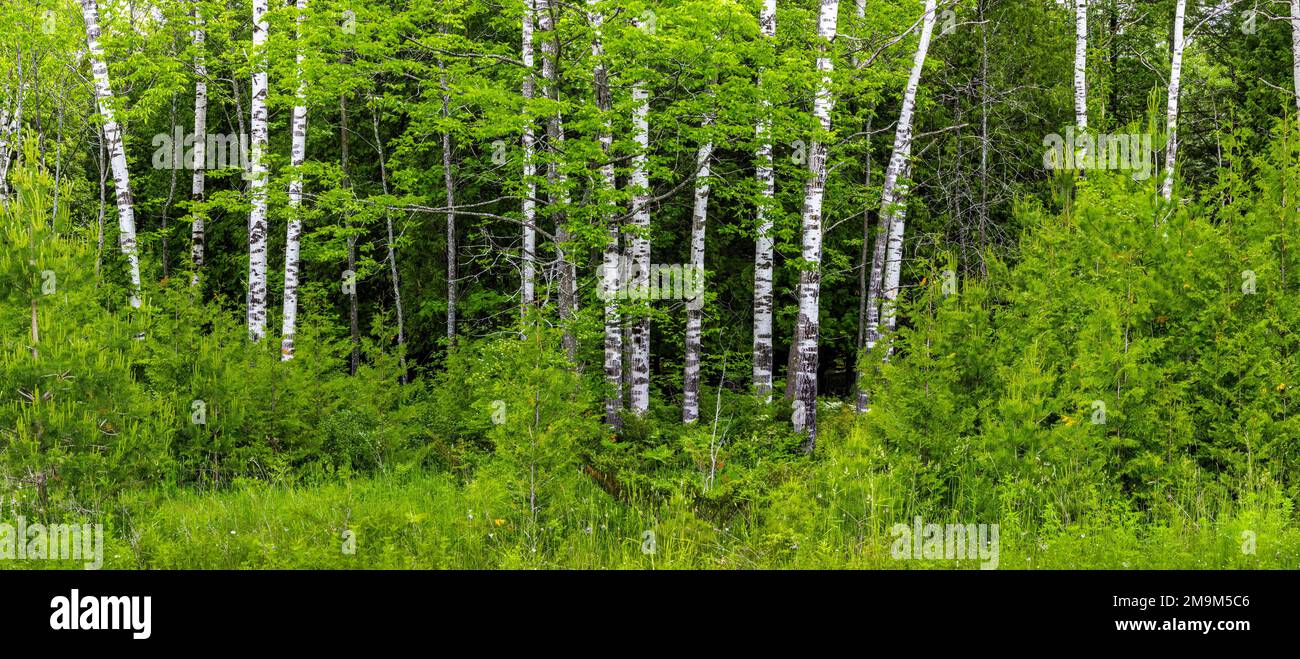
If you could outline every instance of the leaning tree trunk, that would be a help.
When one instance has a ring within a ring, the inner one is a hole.
[[[535,148],[534,128],[529,108],[535,92],[533,41],[534,13],[534,0],[524,0],[524,10],[522,22],[522,41],[521,60],[526,70],[522,86],[525,123],[522,136],[524,193],[522,201],[522,229],[521,306],[522,317],[525,322],[535,304],[536,232],[535,228],[536,214],[536,192],[534,152]]]
[[[90,55],[98,108],[103,121],[102,129],[113,175],[119,220],[121,252],[127,257],[131,287],[130,305],[134,308],[140,308],[140,276],[132,195],[130,187],[127,160],[120,127],[115,118],[114,99],[103,50],[100,44],[99,12],[95,0],[81,0],[82,13],[86,27],[87,43]]]
[[[687,293],[695,293],[696,297],[688,298],[685,337],[685,348],[683,390],[683,422],[689,424],[699,420],[699,401],[701,342],[704,297],[702,284],[704,273],[704,252],[708,206],[710,191],[710,167],[714,146],[710,137],[698,149],[690,245],[690,263],[683,275],[683,287]],[[713,122],[713,114],[707,114],[702,122],[706,130]]]
[[[604,303],[604,373],[609,391],[605,400],[605,422],[615,429],[622,429],[623,340],[618,295],[620,288],[620,229],[618,219],[608,209],[601,196],[596,196],[602,209],[602,221],[606,228],[606,241],[603,249],[601,291],[601,298]],[[609,114],[612,104],[602,39],[603,14],[598,11],[591,11],[588,18],[593,30],[592,47],[594,91],[597,108],[602,114],[598,138],[602,153],[599,182],[601,192],[609,194],[616,188],[615,167],[610,157],[612,142]],[[594,8],[599,0],[588,0],[589,7]]]
[[[191,279],[191,286],[197,285],[204,260],[204,250],[206,237],[202,203],[205,197],[206,152],[207,96],[207,71],[205,59],[205,38],[204,21],[199,4],[202,0],[194,0],[195,6],[192,12],[195,23],[193,35],[195,84],[193,171],[191,198],[193,203],[191,232],[192,240],[191,254],[194,270]]]
[[[1087,6],[1088,0],[1076,0],[1076,34],[1074,68],[1074,103],[1076,119],[1076,128],[1081,135],[1086,130],[1088,124],[1087,109],[1086,76],[1088,38],[1087,21]]]
[[[393,288],[397,326],[397,344],[399,352],[399,382],[406,385],[408,372],[405,357],[405,323],[394,232],[392,214],[386,208],[384,215],[387,237],[387,260],[390,266],[390,276]],[[378,103],[372,95],[371,102],[373,135],[378,154],[382,191],[386,197],[390,192],[386,163],[386,155],[379,127]],[[451,307],[448,312],[454,329],[454,312],[455,300],[453,283],[453,294],[449,300]],[[449,140],[444,132],[443,150],[448,150]],[[450,225],[454,230],[454,215],[448,210]],[[445,92],[443,96],[445,119],[447,111],[447,97]],[[449,187],[448,192],[448,207],[451,207],[453,198]],[[444,153],[444,165],[449,167],[449,153]],[[445,73],[441,81],[444,89],[446,84]],[[454,333],[449,330],[449,337]],[[447,179],[450,184],[450,174]]]
[[[1168,88],[1166,122],[1166,130],[1167,138],[1165,158],[1165,172],[1162,188],[1162,196],[1167,202],[1172,196],[1177,148],[1177,122],[1183,57],[1185,48],[1184,38],[1185,0],[1177,0],[1176,7],[1172,49],[1171,70]]]
[[[905,233],[907,180],[909,173],[913,131],[913,119],[916,97],[935,22],[935,0],[927,0],[921,35],[905,93],[896,132],[894,148],[884,184],[881,215],[889,218],[881,291],[880,311],[877,315],[877,325],[869,328],[869,346],[874,348],[874,342],[880,338],[879,323],[883,321],[888,329],[892,330],[896,324],[895,307],[898,295]]]
[[[572,324],[577,304],[576,285],[576,269],[568,254],[570,238],[566,216],[570,200],[567,188],[567,177],[561,167],[564,139],[563,121],[559,109],[559,60],[560,36],[556,28],[559,4],[550,0],[536,0],[538,15],[537,29],[541,36],[543,87],[543,95],[552,101],[556,111],[547,118],[546,140],[547,162],[547,177],[552,215],[556,224],[555,238],[559,275],[559,314],[563,328],[562,343],[570,359],[575,359],[577,346]]]
[[[821,75],[814,100],[813,113],[819,124],[819,131],[810,142],[808,163],[810,172],[805,186],[802,217],[802,256],[804,263],[800,273],[794,348],[797,352],[795,364],[794,429],[807,435],[806,450],[812,452],[816,438],[816,410],[819,333],[819,305],[821,274],[823,201],[827,176],[828,142],[832,128],[831,113],[834,103],[831,89],[833,66],[831,43],[836,35],[839,0],[822,0],[818,19],[819,51],[816,66]]]
[[[301,213],[303,182],[302,168],[305,160],[307,125],[306,89],[303,77],[303,66],[304,56],[300,46],[297,56],[297,102],[293,109],[292,124],[291,166],[293,170],[288,190],[290,217],[287,224],[286,241],[281,353],[283,361],[291,360],[294,356],[294,340],[296,329],[300,251],[302,228]],[[301,25],[306,13],[308,0],[296,0],[298,33],[295,38],[301,40]]]
[[[268,147],[266,47],[268,32],[267,16],[268,0],[252,0],[253,22],[253,64],[251,106],[251,152],[250,159],[251,173],[250,192],[252,203],[248,226],[249,256],[249,270],[247,312],[247,322],[250,339],[256,342],[264,337],[267,318],[267,194],[268,172],[265,160]]]
[[[756,210],[757,230],[755,250],[753,350],[752,383],[756,393],[770,397],[772,388],[773,350],[773,225],[770,215],[774,201],[775,183],[772,154],[770,100],[763,96],[760,105],[762,114],[755,130],[759,144],[756,155],[756,177],[761,197]],[[763,35],[773,50],[776,30],[776,0],[765,0],[760,12],[760,26]],[[760,70],[759,85],[761,95],[763,75]]]

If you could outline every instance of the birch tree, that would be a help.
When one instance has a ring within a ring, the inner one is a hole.
[[[1079,134],[1085,132],[1088,124],[1087,109],[1086,76],[1088,39],[1087,16],[1088,0],[1075,0],[1076,6],[1076,29],[1074,71],[1074,104],[1076,120],[1076,128]]]
[[[521,306],[522,317],[526,320],[535,302],[536,193],[534,152],[535,146],[535,135],[529,107],[535,92],[533,40],[535,0],[525,0],[522,22],[522,39],[521,60],[525,70],[522,88],[525,122],[522,135],[524,196],[522,204]]]
[[[202,204],[205,196],[206,168],[207,98],[207,71],[205,51],[205,25],[201,7],[201,0],[193,0],[194,6],[191,13],[194,21],[192,40],[194,51],[195,97],[194,108],[194,126],[193,169],[191,199],[194,205],[192,213],[191,236],[192,241],[191,254],[194,271],[191,278],[191,286],[197,285],[203,264],[206,235]]]
[[[881,209],[878,230],[874,245],[867,306],[866,346],[868,351],[873,350],[882,337],[881,326],[883,318],[887,326],[893,327],[893,304],[897,297],[902,257],[907,189],[908,164],[911,154],[916,97],[935,22],[936,0],[927,0],[922,19],[921,33],[904,94],[896,129],[893,147],[882,187]],[[859,408],[865,412],[870,399],[858,401]]]
[[[247,320],[250,339],[256,342],[261,340],[265,334],[267,295],[267,198],[268,170],[264,160],[268,145],[266,47],[268,28],[267,18],[268,0],[252,0],[253,26],[253,64],[250,125],[251,133],[250,159],[251,175],[250,190],[252,202],[248,225],[249,265]]]
[[[809,176],[805,186],[802,217],[802,264],[800,273],[794,347],[797,351],[794,374],[795,392],[793,422],[795,430],[807,435],[807,451],[813,450],[816,438],[816,411],[818,355],[820,322],[819,309],[821,274],[823,200],[827,176],[828,141],[832,127],[831,116],[834,100],[831,88],[833,67],[832,43],[836,35],[839,0],[822,0],[818,20],[818,54],[816,65],[820,78],[815,94],[813,112],[820,130],[810,142],[808,153]]]
[[[303,71],[304,54],[300,43],[296,57],[297,79],[296,103],[293,109],[292,120],[291,166],[292,172],[288,192],[290,216],[287,223],[286,236],[281,355],[284,361],[294,358],[294,338],[296,331],[300,246],[302,230],[301,210],[303,187],[302,167],[305,161],[307,130],[306,88]],[[307,10],[308,0],[296,0],[297,40],[302,41],[301,26]]]
[[[696,160],[697,164],[691,227],[689,267],[684,270],[685,288],[696,293],[697,297],[687,301],[687,320],[685,332],[685,347],[683,389],[683,423],[693,423],[699,419],[700,368],[703,309],[703,289],[697,285],[703,282],[705,240],[710,188],[710,162],[713,156],[714,144],[710,137],[699,148]],[[707,130],[714,120],[712,113],[704,116],[703,127]]]
[[[649,126],[648,119],[650,95],[644,80],[637,80],[632,87],[633,115],[633,138],[636,146],[629,183],[632,189],[631,278],[630,287],[636,298],[645,304],[649,294],[650,230],[648,157],[649,145]],[[647,412],[649,403],[649,386],[650,322],[648,314],[641,310],[633,322],[631,329],[631,361],[630,409],[638,416]],[[645,29],[642,20],[634,19],[633,24],[640,29]]]
[[[1292,52],[1293,82],[1297,112],[1297,120],[1300,121],[1300,0],[1290,0],[1290,22],[1292,33]]]
[[[130,186],[128,167],[121,129],[115,117],[115,102],[103,49],[100,43],[99,11],[95,0],[80,0],[86,30],[87,46],[91,63],[98,108],[102,123],[102,132],[113,175],[119,224],[121,250],[128,262],[131,289],[130,304],[133,308],[140,308],[140,275],[137,249],[133,199]]]
[[[604,370],[608,391],[605,400],[605,423],[616,429],[622,428],[622,410],[623,348],[621,315],[619,310],[618,293],[620,289],[620,226],[615,213],[611,212],[603,203],[600,207],[606,235],[602,258],[601,299],[604,303]],[[611,159],[612,137],[609,114],[613,110],[603,44],[604,13],[598,8],[598,0],[588,0],[589,13],[588,18],[593,30],[592,46],[594,95],[597,108],[601,115],[599,132],[597,137],[603,159],[599,168],[599,184],[602,192],[611,193],[616,187],[615,165]]]
[[[10,88],[6,80],[5,99],[6,104],[11,96],[14,100],[14,108],[12,113],[6,108],[0,107],[0,207],[6,207],[9,192],[8,177],[11,164],[21,149],[21,130],[22,126],[25,83],[23,69],[23,51],[20,45],[17,49],[16,68],[18,78],[15,90]]]
[[[775,183],[772,154],[770,101],[764,95],[760,103],[761,115],[756,128],[756,135],[758,139],[756,175],[760,196],[756,211],[757,231],[755,251],[753,353],[752,379],[755,392],[770,397],[772,386],[773,351],[772,335],[773,305],[773,224],[769,214],[774,199]],[[760,13],[760,29],[764,38],[774,51],[776,28],[776,0],[764,0]],[[763,73],[760,69],[758,76],[760,91],[763,85]]]
[[[1166,121],[1166,129],[1167,139],[1165,157],[1165,173],[1161,192],[1166,202],[1172,198],[1174,171],[1178,144],[1177,137],[1177,122],[1183,57],[1185,46],[1184,34],[1185,0],[1177,0],[1175,11],[1172,50],[1171,69],[1168,87]]]

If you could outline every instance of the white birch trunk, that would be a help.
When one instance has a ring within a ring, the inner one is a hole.
[[[649,305],[650,227],[648,161],[648,128],[649,94],[644,82],[638,81],[633,85],[633,131],[637,149],[629,182],[634,194],[632,221],[634,232],[631,238],[631,280],[629,288],[640,304]],[[631,364],[630,407],[634,414],[641,415],[648,411],[649,393],[650,321],[647,313],[641,309],[631,328]]]
[[[1182,63],[1185,46],[1184,36],[1185,0],[1177,0],[1175,15],[1170,78],[1168,88],[1166,122],[1167,139],[1165,157],[1165,173],[1162,185],[1162,196],[1167,201],[1171,200],[1174,180],[1174,172],[1177,150],[1177,121],[1181,81]]]
[[[823,201],[827,176],[828,144],[832,127],[831,117],[834,101],[831,90],[833,66],[831,43],[836,35],[839,0],[821,0],[818,22],[819,50],[816,66],[821,76],[814,99],[813,114],[819,123],[820,132],[810,142],[808,163],[810,175],[805,186],[802,217],[802,257],[805,263],[800,275],[794,347],[796,351],[795,371],[792,375],[795,381],[793,422],[795,430],[808,436],[807,451],[813,450],[816,438],[816,411],[819,334],[819,307],[821,274]]]
[[[521,305],[522,316],[525,322],[535,303],[536,234],[535,230],[536,210],[535,200],[536,192],[534,152],[535,146],[534,126],[527,105],[533,100],[535,87],[533,41],[534,19],[534,0],[524,0],[524,10],[522,22],[522,39],[521,60],[526,69],[522,90],[525,107],[525,124],[522,138],[524,193],[522,204],[523,226],[522,230]]]
[[[130,305],[134,308],[140,308],[140,276],[132,193],[130,188],[128,167],[121,129],[115,118],[114,99],[103,50],[99,42],[100,34],[99,13],[95,0],[80,0],[83,14],[99,112],[103,121],[102,129],[113,175],[118,213],[121,251],[127,257],[131,287]]]
[[[266,68],[268,24],[266,19],[268,0],[252,0],[253,26],[253,66],[251,104],[250,191],[252,202],[248,226],[249,254],[249,271],[247,313],[247,321],[250,339],[256,342],[264,338],[267,319],[267,195],[268,173],[265,158],[268,145],[267,106],[268,82]]]
[[[23,52],[20,45],[17,52],[17,89],[13,96],[15,100],[15,108],[12,115],[5,109],[0,109],[0,208],[7,208],[7,200],[9,195],[8,174],[12,163],[22,148],[21,141],[21,134],[24,99],[25,77],[23,71]],[[6,83],[5,94],[7,100],[11,91]]]
[[[1297,120],[1300,121],[1300,0],[1290,0],[1290,21],[1292,32],[1292,46],[1293,80],[1297,113]]]
[[[1087,6],[1088,0],[1076,0],[1076,33],[1074,71],[1074,101],[1076,120],[1076,129],[1081,135],[1086,129],[1088,124],[1087,109],[1086,76],[1088,38],[1087,21]]]
[[[698,293],[698,297],[687,300],[687,322],[685,332],[685,346],[683,390],[683,422],[688,424],[696,422],[699,418],[700,368],[703,309],[704,296],[702,287],[704,268],[704,253],[710,186],[710,162],[713,156],[714,147],[713,140],[709,139],[699,147],[697,155],[697,168],[691,230],[689,268],[685,270],[683,277],[687,290]],[[714,118],[711,114],[704,117],[703,124],[706,128],[712,124]]]
[[[15,108],[11,116],[6,110],[0,110],[0,207],[7,207],[7,201],[9,193],[8,175],[11,165],[21,148],[21,132],[24,96],[23,92],[22,55],[20,49],[18,61],[19,82],[15,100]],[[6,87],[6,95],[11,91]]]
[[[601,298],[604,303],[604,373],[609,391],[605,400],[605,422],[616,430],[622,428],[622,409],[623,349],[621,319],[618,298],[620,287],[620,230],[618,220],[608,210],[603,220],[606,227],[606,240],[603,251],[601,289]],[[595,8],[599,0],[588,0],[590,23],[593,29],[592,52],[594,88],[597,108],[603,114],[598,139],[604,160],[601,164],[599,182],[604,193],[612,192],[616,188],[615,167],[610,158],[612,135],[608,114],[612,108],[602,37],[604,15]]]
[[[294,356],[294,342],[298,301],[300,246],[302,230],[301,212],[303,185],[302,167],[305,161],[307,130],[306,88],[303,73],[304,55],[300,44],[296,59],[298,83],[297,90],[297,101],[293,109],[292,122],[291,166],[293,170],[288,190],[290,216],[287,224],[281,352],[282,360],[291,360]],[[297,30],[296,39],[302,40],[301,26],[307,10],[308,0],[296,0],[297,16]]]
[[[192,12],[195,23],[193,34],[195,83],[193,170],[191,198],[195,204],[201,204],[205,197],[206,153],[207,93],[207,70],[205,56],[205,32],[204,21],[199,4],[202,0],[193,0],[195,6]],[[203,211],[196,208],[192,214],[193,218],[191,227],[192,243],[191,253],[194,270],[191,280],[191,286],[197,285],[205,256],[204,250],[206,237]]]
[[[913,120],[916,97],[935,22],[935,0],[927,0],[921,35],[905,93],[896,132],[895,141],[882,192],[882,216],[888,217],[889,225],[883,267],[881,302],[875,325],[868,328],[868,348],[873,348],[881,336],[879,325],[882,321],[890,331],[895,327],[895,306],[898,295],[905,233],[907,184],[913,133]]]
[[[761,117],[755,129],[759,143],[756,155],[756,178],[761,198],[756,211],[757,231],[755,251],[753,353],[752,379],[755,392],[766,397],[770,402],[772,387],[773,350],[772,336],[773,308],[773,225],[769,215],[770,207],[774,200],[775,184],[772,155],[770,101],[764,96],[760,102]],[[775,48],[776,21],[776,0],[765,0],[760,12],[760,27],[771,48]],[[759,72],[759,85],[762,89],[762,71]]]

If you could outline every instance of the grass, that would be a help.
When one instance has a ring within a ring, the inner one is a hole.
[[[823,492],[821,513],[806,514],[793,488],[777,495],[785,501],[761,513],[743,513],[723,522],[705,521],[680,496],[656,505],[619,502],[585,479],[573,478],[543,508],[535,522],[496,487],[479,482],[458,483],[441,473],[414,472],[403,475],[390,474],[317,485],[278,485],[248,480],[220,493],[143,491],[124,498],[106,533],[105,569],[679,569],[739,568],[854,569],[977,568],[977,561],[893,560],[889,551],[895,538],[878,519],[866,526],[848,514],[834,515],[825,511],[848,511],[841,493]],[[1249,504],[1216,522],[1174,524],[1143,521],[1139,514],[1097,514],[1066,525],[1040,524],[1028,528],[1012,517],[1001,522],[999,568],[1007,569],[1113,568],[1117,569],[1300,568],[1300,533],[1285,511]],[[0,568],[80,568],[76,562],[0,561]],[[1254,533],[1254,554],[1242,551],[1246,531]]]

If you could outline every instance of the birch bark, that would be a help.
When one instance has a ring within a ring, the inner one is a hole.
[[[806,448],[810,453],[815,446],[817,425],[816,410],[819,333],[819,307],[821,272],[823,203],[827,173],[828,143],[832,127],[831,116],[834,100],[831,88],[833,67],[831,45],[836,35],[839,0],[822,0],[818,20],[819,51],[816,66],[821,76],[814,101],[813,113],[821,130],[810,142],[809,153],[810,176],[805,186],[801,223],[803,267],[800,272],[797,316],[794,347],[797,351],[794,375],[795,387],[793,423],[795,430],[808,436]]]
[[[285,362],[294,358],[294,339],[296,331],[300,253],[300,243],[302,231],[301,210],[303,186],[302,167],[305,161],[307,125],[306,89],[303,74],[304,55],[300,45],[296,58],[298,83],[297,88],[297,101],[293,109],[292,121],[291,166],[293,170],[288,191],[290,215],[287,225],[282,328],[281,357]],[[297,40],[302,41],[301,26],[308,7],[308,0],[296,0],[297,16]]]
[[[206,233],[204,211],[201,205],[205,198],[207,99],[207,72],[205,52],[205,25],[200,6],[201,0],[193,0],[195,5],[192,11],[194,22],[193,34],[195,86],[193,168],[191,199],[195,206],[192,213],[191,237],[192,241],[191,254],[194,269],[191,279],[191,286],[197,285],[204,262]]]
[[[607,230],[602,262],[601,297],[604,304],[604,370],[608,391],[605,401],[605,422],[616,430],[622,427],[622,410],[623,348],[621,318],[619,306],[620,276],[620,227],[614,213],[605,210],[602,220]],[[604,193],[612,192],[616,188],[615,168],[610,156],[612,145],[612,132],[608,115],[612,108],[609,84],[603,45],[603,14],[597,7],[598,0],[588,0],[589,21],[593,29],[592,53],[595,102],[602,115],[598,137],[603,159],[599,171],[599,183]]]
[[[1181,81],[1182,63],[1185,47],[1184,32],[1185,6],[1186,0],[1177,0],[1175,11],[1175,18],[1173,36],[1171,70],[1168,88],[1166,122],[1166,130],[1167,138],[1165,158],[1165,173],[1162,185],[1162,196],[1167,201],[1172,198],[1174,172],[1178,144],[1177,135],[1177,122]]]
[[[772,155],[770,101],[765,95],[760,102],[761,117],[755,130],[759,143],[756,155],[756,176],[760,197],[756,210],[757,232],[755,249],[753,353],[752,379],[755,392],[771,399],[773,358],[773,224],[769,214],[774,200],[775,184]],[[765,0],[760,12],[760,27],[764,38],[775,50],[776,18],[777,0]],[[760,94],[763,86],[763,72],[759,71]]]
[[[710,164],[715,146],[710,138],[699,147],[697,155],[697,169],[692,217],[689,267],[684,269],[683,282],[687,291],[696,293],[698,297],[687,300],[687,322],[685,332],[685,345],[683,391],[683,422],[688,424],[696,422],[699,417],[700,370],[703,306],[704,255],[710,186]],[[714,117],[710,114],[704,117],[703,124],[706,128],[712,124]]]
[[[130,304],[133,308],[140,308],[140,276],[133,202],[128,167],[121,129],[115,117],[114,99],[104,54],[100,41],[99,11],[95,0],[81,0],[81,5],[99,112],[103,121],[102,130],[113,176],[119,224],[121,252],[127,257],[131,287]]]
[[[252,204],[248,226],[249,254],[249,270],[247,320],[250,339],[258,342],[265,336],[267,295],[267,196],[268,172],[264,158],[268,147],[266,47],[268,32],[267,12],[268,0],[252,0],[253,26],[253,63],[250,128],[251,132],[250,161],[251,176],[250,189]]]

